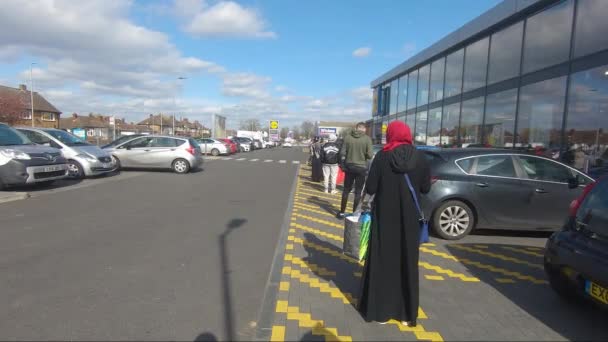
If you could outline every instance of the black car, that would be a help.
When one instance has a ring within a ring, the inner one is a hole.
[[[565,297],[571,297],[576,294],[589,298],[608,309],[608,178],[604,177],[598,181],[587,186],[580,197],[572,202],[567,220],[562,230],[553,234],[546,244],[544,260],[544,266],[552,288],[559,294]]]
[[[425,214],[429,219],[434,232],[441,238],[455,240],[463,238],[475,228],[521,230],[541,230],[554,231],[560,229],[563,223],[563,214],[568,208],[571,201],[579,196],[586,185],[593,182],[592,178],[571,167],[551,159],[508,149],[468,148],[456,148],[452,149],[432,149],[423,151],[430,162],[433,185],[429,193],[420,198]]]

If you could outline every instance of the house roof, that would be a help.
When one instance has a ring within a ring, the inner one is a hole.
[[[75,113],[72,116],[60,119],[60,127],[65,129],[82,128],[103,128],[108,127],[109,124],[106,121],[103,116],[91,114],[87,115],[79,115]]]
[[[149,117],[145,119],[138,123],[138,125],[160,125],[161,121],[160,122],[161,114],[157,114]],[[162,122],[164,126],[169,126],[173,124],[173,120],[171,115],[163,114],[162,115]],[[176,121],[177,125],[178,121]]]
[[[16,95],[21,96],[24,109],[31,110],[31,96],[29,90],[22,90],[18,88],[14,88],[0,85],[0,97],[7,97]],[[51,113],[61,114],[61,111],[60,111],[37,92],[33,92],[34,111],[52,112]]]
[[[318,124],[319,127],[354,127],[356,124],[356,122],[345,122],[325,121],[319,121]]]

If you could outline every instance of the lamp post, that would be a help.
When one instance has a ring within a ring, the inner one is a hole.
[[[175,137],[175,118],[176,112],[174,112],[173,117],[173,129],[172,133]],[[173,99],[174,109],[178,108],[177,107],[176,103],[175,94],[173,94]],[[181,76],[176,79],[178,82],[187,79],[187,77],[183,77]]]
[[[34,110],[34,106],[33,93],[34,89],[33,82],[33,65],[38,64],[34,62],[33,61],[30,65],[30,97],[31,103],[30,101],[31,109],[31,113],[32,127],[35,127]]]

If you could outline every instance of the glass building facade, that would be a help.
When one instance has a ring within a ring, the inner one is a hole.
[[[390,121],[401,120],[410,126],[417,144],[450,147],[485,146],[526,149],[534,153],[558,159],[582,170],[608,163],[608,5],[605,0],[563,0],[559,1],[542,1],[489,26],[481,32],[452,45],[409,68],[380,80],[374,85],[375,99],[371,131],[376,144],[384,141],[385,127]]]

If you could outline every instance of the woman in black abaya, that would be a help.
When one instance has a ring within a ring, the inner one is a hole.
[[[321,145],[318,137],[315,137],[314,141],[311,147],[312,165],[312,182],[319,182],[323,181],[322,167],[321,156]]]
[[[429,167],[424,155],[413,146],[410,128],[400,120],[389,124],[387,132],[387,144],[374,158],[366,184],[366,192],[371,195],[375,195],[373,203],[370,242],[361,285],[361,292],[358,309],[366,320],[384,323],[392,319],[399,321],[408,326],[415,326],[418,315],[419,297],[419,279],[418,269],[420,233],[419,216],[404,176],[408,174],[417,196],[430,190],[430,176]]]

